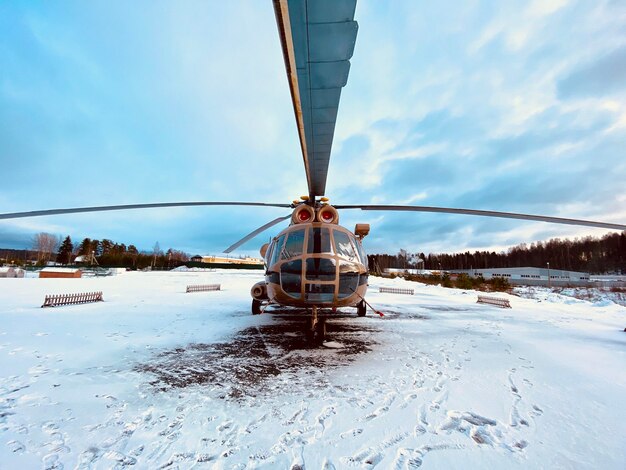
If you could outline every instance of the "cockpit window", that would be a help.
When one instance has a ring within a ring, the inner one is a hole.
[[[302,259],[296,259],[282,264],[281,269],[281,281],[282,289],[291,297],[296,298],[300,298],[301,294],[302,272]]]
[[[315,258],[308,258],[306,261],[306,276],[307,280],[322,281],[334,281],[336,277],[336,263],[335,259]]]
[[[323,227],[319,228],[309,228],[308,242],[307,253],[333,253],[331,246],[330,239],[330,233],[328,228]]]
[[[368,259],[366,253],[362,244],[362,241],[357,240],[356,243],[357,250],[362,264],[364,264],[367,268],[368,264]]]
[[[301,255],[303,253],[303,249],[305,233],[305,229],[304,228],[295,230],[289,233],[287,239],[286,243],[282,249],[281,255],[281,259],[287,259]]]
[[[272,256],[270,261],[269,266],[273,265],[279,260],[279,256],[281,252],[283,243],[285,238],[285,235],[281,235],[276,241],[273,246]]]
[[[338,255],[351,261],[359,262],[359,260],[349,236],[346,232],[335,230],[334,232],[335,248]]]
[[[270,243],[267,250],[265,254],[265,260],[266,264],[268,264],[272,257],[274,245],[276,245],[274,243],[270,242]]]

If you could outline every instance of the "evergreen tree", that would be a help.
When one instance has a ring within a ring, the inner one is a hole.
[[[101,251],[101,255],[106,255],[110,253],[112,251],[114,244],[111,240],[107,239],[103,239],[100,244]]]
[[[609,233],[601,238],[587,237],[580,239],[570,240],[552,239],[546,242],[538,241],[528,245],[524,243],[499,253],[493,252],[481,251],[452,254],[419,254],[419,258],[424,259],[424,268],[434,270],[503,268],[510,267],[545,267],[548,261],[552,269],[559,269],[595,273],[626,273],[626,232],[620,233]],[[382,271],[387,268],[405,268],[403,249],[398,256],[383,254],[368,254],[369,265],[373,268],[378,265]]]
[[[90,238],[84,238],[80,245],[79,246],[78,251],[78,255],[82,255],[85,256],[90,254],[92,250],[92,242]]]
[[[68,235],[61,244],[56,258],[57,262],[65,264],[70,264],[73,250],[73,246],[70,235]]]

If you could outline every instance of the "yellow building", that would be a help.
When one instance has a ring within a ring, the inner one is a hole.
[[[212,263],[235,264],[258,265],[263,265],[263,259],[249,257],[243,258],[234,258],[215,256],[202,256],[202,263]]]

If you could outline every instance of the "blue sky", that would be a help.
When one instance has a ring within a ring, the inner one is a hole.
[[[522,212],[625,223],[626,214],[626,2],[576,0],[436,2],[358,0],[356,15],[359,31],[348,84],[342,95],[327,187],[330,200],[338,204],[374,203],[435,205]],[[183,2],[41,2],[0,0],[0,213],[58,207],[196,200],[229,200],[287,202],[306,192],[306,183],[271,1]],[[47,217],[0,222],[0,247],[28,247],[33,234],[43,231],[80,238],[108,238],[149,250],[157,240],[162,248],[174,247],[192,253],[216,253],[258,226],[285,213],[282,209],[186,208]],[[370,222],[372,230],[364,245],[369,252],[451,252],[460,250],[493,249],[555,237],[600,236],[604,230],[463,216],[342,211],[341,223],[351,228],[356,222]],[[256,254],[259,246],[276,230],[243,245],[240,254]]]

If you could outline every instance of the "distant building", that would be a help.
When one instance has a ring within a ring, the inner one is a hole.
[[[98,265],[98,262],[93,251],[89,253],[84,255],[78,255],[74,260],[74,264],[77,265],[87,265],[89,266]]]
[[[203,258],[203,257],[199,255],[192,256],[190,260],[193,262],[202,262]]]
[[[263,260],[261,259],[249,257],[243,258],[234,258],[214,256],[202,256],[200,261],[204,263],[209,263],[216,264],[214,263],[225,264],[235,264],[258,265],[263,265]],[[193,257],[191,261],[196,261],[195,258],[197,257]]]
[[[67,268],[47,267],[39,271],[39,278],[82,278],[82,273],[81,269]]]
[[[385,273],[394,274],[402,274],[406,273],[414,275],[425,274],[429,274],[424,269],[402,268],[385,268],[384,271]]]
[[[500,278],[506,279],[510,284],[517,285],[533,285],[570,286],[587,286],[591,285],[590,277],[589,273],[544,268],[528,267],[518,267],[516,268],[490,268],[466,270],[450,270],[449,273],[454,274],[466,274],[472,277],[477,277],[481,276],[485,279]]]

